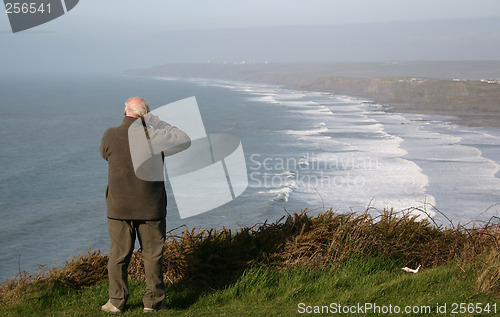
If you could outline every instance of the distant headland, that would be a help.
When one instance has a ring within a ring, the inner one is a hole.
[[[386,106],[388,111],[414,113],[450,115],[458,117],[458,123],[467,125],[486,126],[500,126],[500,61],[458,61],[454,62],[426,61],[414,62],[354,63],[294,64],[249,64],[245,63],[231,64],[167,64],[146,69],[131,70],[126,72],[127,75],[163,77],[207,78],[275,84],[292,89],[325,92],[342,95],[349,95],[369,99]]]

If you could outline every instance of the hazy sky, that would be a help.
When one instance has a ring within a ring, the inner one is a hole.
[[[217,59],[223,51],[232,52],[231,42],[214,42],[218,49],[217,53],[209,42],[197,46],[192,44],[200,39],[200,44],[208,31],[215,39],[219,28],[244,28],[278,26],[296,26],[341,25],[398,21],[421,21],[468,18],[500,18],[500,0],[302,0],[254,0],[250,1],[228,0],[178,0],[174,1],[158,0],[81,0],[73,10],[61,17],[38,27],[14,34],[10,30],[7,14],[0,14],[0,71],[25,70],[60,70],[82,69],[94,71],[101,70],[122,70],[171,62],[203,62],[209,59]],[[246,57],[239,52],[233,56],[229,54],[219,59],[238,60]],[[276,49],[269,59],[276,61],[280,53]],[[260,59],[265,57],[249,53],[248,58]],[[290,57],[286,61],[297,59],[304,58],[304,54]],[[184,35],[190,46],[182,49]],[[489,38],[496,40],[499,31],[494,31]],[[245,41],[250,41],[252,36],[247,29]],[[191,30],[203,30],[197,33]],[[345,60],[344,55],[338,58]],[[235,37],[227,37],[229,41]]]

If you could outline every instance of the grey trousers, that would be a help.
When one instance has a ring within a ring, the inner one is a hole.
[[[144,307],[151,308],[155,308],[162,302],[165,297],[165,288],[162,271],[163,253],[166,231],[166,220],[143,221],[133,220],[120,220],[108,218],[108,229],[111,240],[110,249],[110,255],[108,263],[109,287],[109,299],[114,306],[120,309],[124,309],[126,303],[129,295],[128,286],[127,271],[134,248],[136,235],[139,240],[143,255],[146,281],[146,292],[143,298]]]

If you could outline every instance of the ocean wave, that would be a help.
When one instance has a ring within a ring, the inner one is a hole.
[[[274,104],[279,104],[279,102],[275,100],[275,98],[271,95],[264,95],[266,96],[252,97],[248,97],[247,100],[251,101],[267,103]]]
[[[306,97],[306,95],[302,93],[291,93],[284,91],[286,92],[281,92],[276,95],[278,100],[291,100],[302,99],[302,98]]]
[[[322,117],[327,116],[331,116],[335,114],[330,110],[328,108],[324,108],[318,107],[318,108],[298,109],[290,109],[289,111],[292,113],[296,113],[299,115],[318,116]]]
[[[281,176],[285,178],[294,178],[296,175],[296,173],[290,170],[286,170],[288,171],[285,171],[281,173],[274,174],[274,175],[279,176]]]
[[[318,128],[307,130],[288,130],[282,131],[286,134],[303,136],[318,135],[329,131],[329,128],[325,126],[323,126]]]
[[[281,188],[275,189],[270,189],[266,191],[260,191],[257,193],[262,194],[272,194],[275,196],[270,200],[273,202],[288,202],[290,196],[293,190],[292,187],[295,185],[289,185],[291,186],[286,186]]]
[[[346,103],[359,104],[363,102],[363,101],[357,98],[349,96],[341,95],[335,95],[334,100],[335,101],[340,102],[345,104]]]
[[[284,106],[291,107],[306,107],[318,105],[318,103],[310,100],[298,101],[280,100],[280,102],[278,102]]]

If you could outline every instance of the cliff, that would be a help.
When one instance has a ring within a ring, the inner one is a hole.
[[[458,116],[461,124],[477,125],[500,126],[500,81],[496,80],[489,81],[479,80],[483,76],[500,76],[500,62],[412,62],[414,63],[384,64],[368,63],[346,64],[272,64],[249,65],[205,64],[169,64],[142,70],[129,71],[128,75],[182,77],[189,78],[208,78],[276,84],[291,89],[326,92],[334,94],[349,95],[365,98],[387,106],[388,111],[415,113],[440,114]],[[410,74],[441,76],[439,79],[428,76],[416,77],[400,76],[405,73]]]

